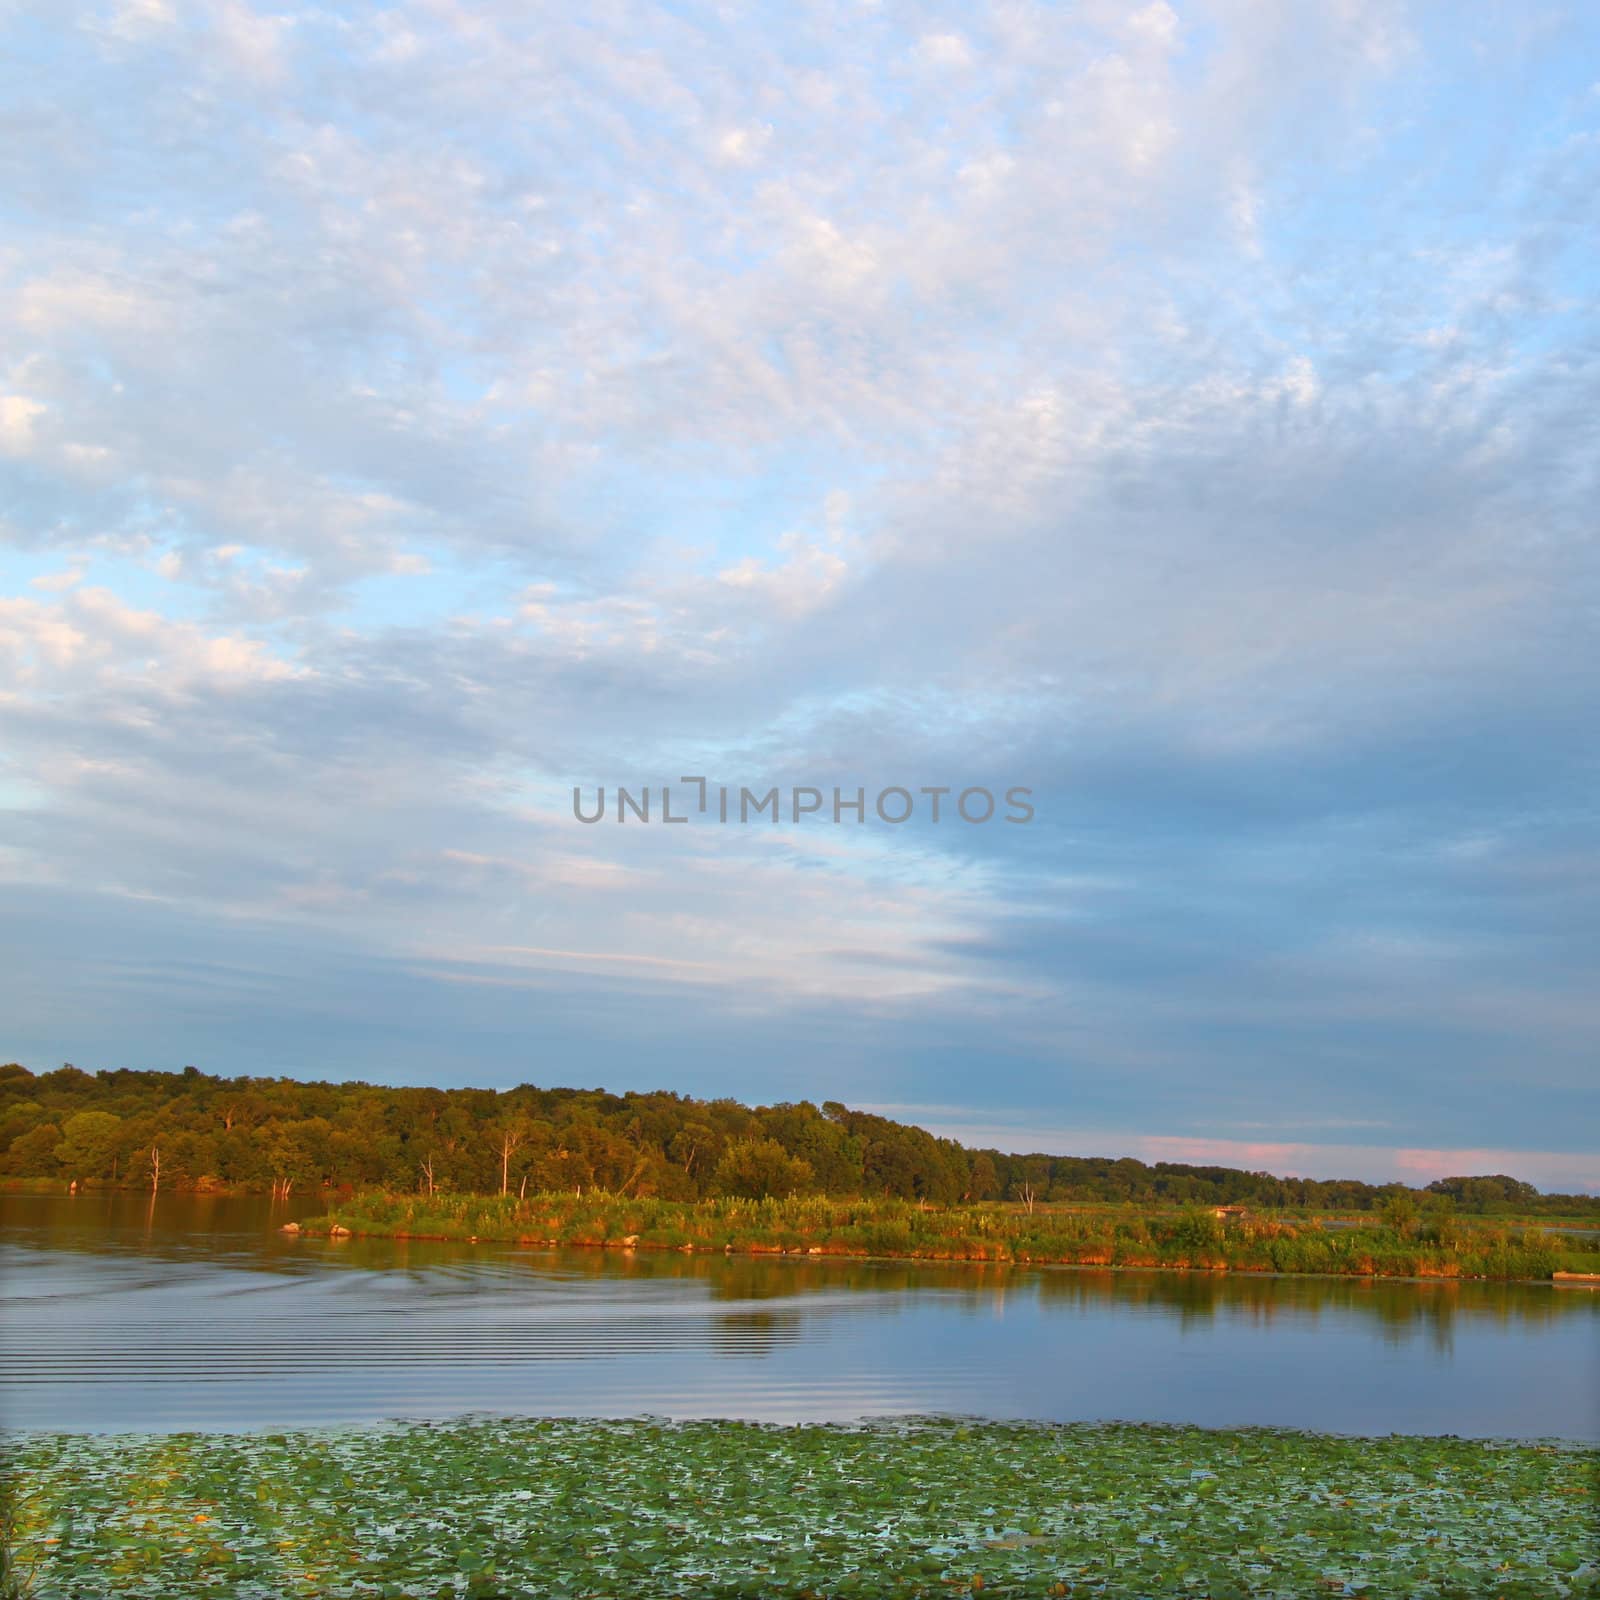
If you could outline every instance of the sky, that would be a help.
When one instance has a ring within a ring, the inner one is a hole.
[[[506,1087],[522,1081],[850,1103],[1000,1146],[1389,1179],[1504,1170],[1548,1188],[1600,1190],[1600,841],[1596,827],[1600,460],[1600,15],[1591,5],[1329,0],[960,5],[864,0],[560,7],[487,0],[298,6],[291,0],[0,0],[0,1054],[20,1061]],[[867,817],[580,823],[571,796],[684,783],[867,793]],[[1028,787],[1031,822],[931,820],[917,790]],[[890,785],[913,791],[910,821],[880,822],[871,798]]]

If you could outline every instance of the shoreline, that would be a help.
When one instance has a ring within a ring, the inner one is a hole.
[[[1449,1443],[1493,1449],[1521,1449],[1595,1456],[1600,1468],[1600,1435],[1590,1438],[1544,1435],[1435,1433],[1410,1431],[1362,1432],[1262,1423],[1207,1424],[1181,1421],[1144,1421],[1121,1418],[1056,1419],[1037,1417],[1002,1417],[950,1410],[867,1413],[851,1418],[778,1420],[711,1413],[669,1413],[595,1414],[579,1412],[494,1411],[480,1408],[441,1416],[391,1416],[340,1422],[166,1429],[100,1429],[0,1426],[0,1439],[36,1443],[66,1440],[161,1444],[184,1439],[264,1439],[278,1437],[309,1441],[413,1431],[458,1430],[504,1426],[686,1430],[700,1428],[749,1430],[779,1434],[806,1432],[905,1432],[938,1428],[996,1429],[1064,1433],[1127,1431],[1158,1436],[1192,1434],[1215,1440],[1261,1438],[1275,1441],[1324,1442],[1380,1445],[1389,1441]]]
[[[73,1184],[69,1179],[0,1175],[0,1195],[30,1195],[63,1198],[101,1195],[152,1196],[149,1183],[93,1178]],[[1451,1214],[1465,1229],[1573,1230],[1582,1236],[1600,1236],[1600,1217],[1587,1214],[1459,1211]],[[1040,1201],[1037,1218],[1142,1216],[1156,1218],[1181,1216],[1184,1208],[1178,1203],[1092,1200]],[[1257,1218],[1278,1220],[1299,1226],[1330,1224],[1342,1229],[1370,1225],[1379,1213],[1340,1208],[1261,1208],[1252,1211]],[[158,1198],[196,1200],[260,1200],[283,1203],[269,1187],[245,1184],[221,1184],[198,1187],[170,1183],[156,1191]],[[365,1192],[355,1185],[335,1184],[295,1189],[288,1198],[294,1202],[358,1197]],[[819,1195],[812,1198],[847,1204],[855,1197]],[[494,1200],[496,1195],[466,1193],[455,1198]],[[1003,1208],[1016,1207],[1019,1202],[984,1202]],[[709,1201],[670,1201],[674,1204],[704,1205]]]
[[[1554,1283],[1557,1271],[1575,1288],[1600,1270],[1600,1238],[1572,1238],[1546,1230],[1400,1211],[1350,1227],[1232,1207],[1040,1212],[989,1203],[937,1205],[885,1198],[807,1196],[723,1197],[694,1201],[555,1191],[528,1195],[412,1194],[376,1190],[333,1201],[325,1214],[282,1221],[283,1235],[497,1244],[532,1249],[590,1249],[753,1258],[765,1257],[1192,1272],[1369,1279]]]
[[[363,1230],[344,1227],[320,1228],[303,1224],[284,1224],[273,1231],[287,1236],[335,1240],[376,1239],[468,1245],[507,1245],[533,1252],[584,1250],[690,1255],[711,1259],[728,1256],[774,1258],[804,1262],[883,1262],[912,1265],[1124,1273],[1163,1272],[1266,1278],[1425,1284],[1497,1283],[1554,1288],[1562,1282],[1577,1286],[1600,1288],[1600,1274],[1553,1273],[1550,1277],[1511,1277],[1464,1273],[1409,1274],[1376,1272],[1301,1271],[1246,1265],[1163,1262],[1100,1263],[1052,1257],[872,1253],[817,1247],[798,1249],[752,1245],[677,1245],[647,1241],[575,1240],[489,1235],[461,1236],[443,1233]]]

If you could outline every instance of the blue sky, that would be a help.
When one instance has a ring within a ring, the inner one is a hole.
[[[1000,1144],[1381,1177],[1508,1169],[1547,1186],[1600,1188],[1596,646],[1600,25],[1591,6],[1293,4],[529,6],[442,0],[321,9],[228,0],[13,4],[0,27],[0,980],[9,1055],[35,1066],[156,1066],[439,1083],[586,1083],[768,1099],[836,1097]],[[735,784],[1031,786],[1033,824],[649,828],[575,823],[571,786],[669,784],[688,772]]]

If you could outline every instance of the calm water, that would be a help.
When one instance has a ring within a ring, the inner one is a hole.
[[[1281,1425],[1357,1433],[1409,1432],[1600,1439],[1600,1293],[1535,1286],[1416,1284],[749,1259],[374,1241],[299,1240],[274,1231],[283,1220],[326,1208],[316,1196],[274,1208],[264,1199],[0,1196],[0,1422],[13,1427],[112,1430],[255,1428],[484,1412],[821,1419],[935,1411],[1010,1417]]]

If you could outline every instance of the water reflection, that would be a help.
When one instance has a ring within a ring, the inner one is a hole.
[[[89,1195],[0,1197],[4,1420],[15,1426],[224,1427],[457,1414],[471,1410],[604,1414],[730,1415],[784,1419],[917,1411],[1290,1425],[1363,1431],[1600,1437],[1599,1296],[1524,1285],[1295,1278],[607,1251],[543,1251],[429,1241],[321,1240],[277,1233],[277,1224],[326,1209],[320,1195],[276,1203],[220,1197]]]

